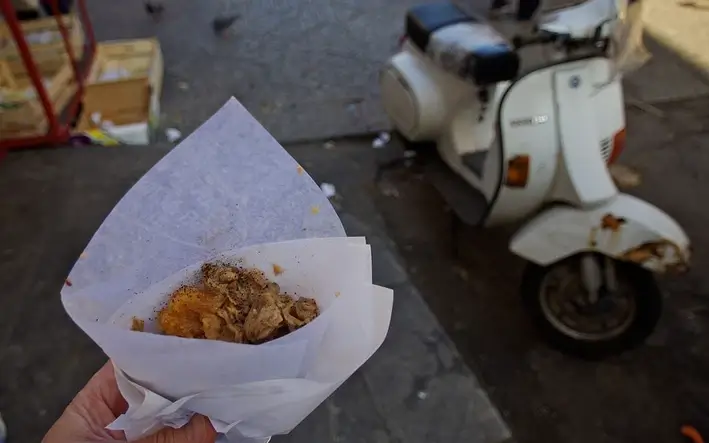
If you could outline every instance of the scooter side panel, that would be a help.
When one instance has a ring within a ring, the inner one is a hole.
[[[388,116],[409,141],[425,141],[437,139],[448,121],[450,113],[455,110],[460,102],[470,103],[478,106],[474,85],[445,71],[431,62],[429,57],[407,41],[401,51],[391,58],[380,74],[380,84],[383,104]]]
[[[494,162],[500,167],[499,188],[486,222],[489,226],[521,219],[534,212],[542,205],[552,185],[557,167],[557,155],[559,144],[557,129],[557,113],[555,107],[553,89],[553,67],[548,67],[531,73],[512,84],[507,91],[500,104],[498,144],[496,151],[489,154],[499,156],[499,161]],[[529,156],[528,181],[524,187],[510,187],[505,184],[508,163],[519,156]]]
[[[579,61],[557,69],[554,75],[554,87],[559,119],[558,125],[560,141],[560,155],[561,159],[557,182],[550,198],[555,201],[565,201],[577,206],[591,206],[599,204],[615,196],[617,191],[600,150],[600,141],[604,136],[600,123],[597,118],[596,101],[592,98],[598,93],[597,77],[597,67],[603,67],[607,62],[602,58]],[[619,95],[618,100],[623,100]]]
[[[621,260],[634,262],[652,271],[661,272],[686,269],[690,258],[690,240],[676,221],[660,209],[638,198],[625,194],[619,194],[604,204],[589,210],[580,209],[569,206],[556,206],[539,214],[513,236],[510,246],[512,252],[534,263],[545,266],[584,251],[593,251]]]

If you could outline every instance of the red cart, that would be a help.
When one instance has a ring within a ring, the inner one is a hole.
[[[75,12],[73,16],[79,21],[82,34],[80,52],[72,42],[65,17],[60,11],[59,0],[44,0],[51,8],[71,68],[67,75],[74,86],[70,91],[75,91],[58,106],[53,103],[23,30],[24,25],[31,22],[19,22],[15,9],[9,0],[0,0],[0,8],[20,58],[33,87],[39,104],[37,108],[42,110],[47,123],[42,133],[7,137],[0,133],[0,158],[7,149],[67,143],[72,136],[72,125],[77,119],[80,110],[86,79],[91,69],[96,49],[95,37],[84,0],[75,0]]]

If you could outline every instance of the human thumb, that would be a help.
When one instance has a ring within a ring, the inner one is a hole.
[[[201,415],[195,415],[188,424],[179,429],[175,429],[167,427],[157,433],[139,440],[134,443],[214,443],[216,439],[216,433],[209,420],[205,417]]]

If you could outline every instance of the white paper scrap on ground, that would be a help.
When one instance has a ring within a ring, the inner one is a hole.
[[[174,128],[166,128],[165,133],[167,140],[171,143],[175,142],[181,138],[182,134],[178,129]]]
[[[324,182],[320,184],[320,188],[327,198],[335,197],[336,193],[336,188],[333,184]]]
[[[69,275],[72,285],[63,287],[62,300],[69,315],[112,359],[121,391],[130,408],[110,426],[124,431],[131,440],[166,426],[181,427],[196,413],[205,414],[230,442],[265,443],[271,435],[288,433],[370,357],[383,341],[389,326],[393,297],[390,290],[371,285],[371,248],[360,238],[346,238],[341,223],[323,192],[282,148],[236,100],[231,100],[201,127],[170,152],[131,189],[102,224]],[[186,339],[129,330],[133,315],[146,320],[146,331],[155,331],[154,316],[171,291],[194,276],[202,262],[215,259],[234,261],[261,269],[285,291],[317,299],[322,314],[305,327],[269,343],[255,346],[207,340]],[[275,275],[273,263],[285,271]]]

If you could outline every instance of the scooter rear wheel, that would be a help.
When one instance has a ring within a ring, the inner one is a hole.
[[[541,335],[549,345],[567,354],[586,359],[597,359],[629,350],[642,344],[653,331],[659,320],[662,308],[662,296],[653,275],[647,270],[631,263],[614,261],[617,284],[617,290],[612,294],[601,291],[598,300],[592,303],[583,287],[581,276],[580,256],[574,256],[545,267],[529,263],[524,273],[521,292],[525,305]]]

